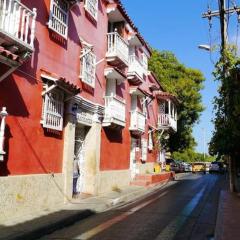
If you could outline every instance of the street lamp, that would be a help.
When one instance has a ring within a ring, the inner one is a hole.
[[[208,51],[211,51],[212,50],[210,46],[205,44],[201,44],[203,45],[198,45],[198,48],[201,49]]]

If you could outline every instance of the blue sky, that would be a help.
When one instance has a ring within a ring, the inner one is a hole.
[[[213,117],[213,106],[212,102],[213,98],[217,93],[217,84],[213,79],[212,73],[214,66],[210,59],[210,55],[207,51],[198,49],[198,44],[209,44],[209,29],[208,20],[201,17],[202,13],[207,10],[207,4],[210,3],[213,11],[217,9],[216,0],[203,0],[199,1],[187,0],[182,1],[176,0],[168,1],[150,0],[146,1],[140,0],[122,0],[122,1],[130,16],[148,43],[153,47],[160,50],[169,50],[175,53],[175,54],[180,61],[189,67],[196,68],[202,71],[206,79],[205,83],[205,87],[202,93],[203,99],[203,103],[206,109],[202,114],[200,121],[194,128],[194,137],[198,144],[197,149],[198,152],[203,152],[204,141],[203,136],[204,128],[206,138],[205,145],[205,149],[207,149],[207,142],[209,142],[211,138],[213,127],[211,120]],[[219,44],[220,38],[218,19],[213,21],[212,33],[212,37],[211,37],[213,44]],[[213,60],[217,61],[217,56],[213,56]]]

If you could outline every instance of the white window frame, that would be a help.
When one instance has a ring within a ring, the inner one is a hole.
[[[95,88],[95,82],[96,76],[95,78],[96,72],[96,56],[92,51],[92,50],[88,48],[84,48],[82,52],[81,59],[80,58],[81,64],[81,70],[80,77],[82,81],[93,88]]]
[[[43,96],[42,116],[41,124],[42,123],[43,128],[45,128],[58,131],[62,131],[63,129],[64,106],[64,92],[59,90],[54,89]]]
[[[69,9],[69,4],[67,1],[63,0],[51,0],[50,7],[49,21],[48,24],[49,29],[50,29],[55,32],[61,36],[65,39],[67,39],[68,33],[68,27]]]
[[[98,0],[85,0],[85,4],[84,7],[87,12],[97,21],[98,15]]]

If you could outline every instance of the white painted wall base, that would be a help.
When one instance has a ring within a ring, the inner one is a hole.
[[[0,177],[0,225],[4,225],[4,223],[7,219],[20,217],[22,215],[49,208],[54,207],[63,203],[64,198],[63,193],[63,184],[64,182],[62,174],[56,174],[53,176],[50,174],[39,174],[37,175],[24,175],[16,176]]]
[[[143,174],[152,173],[154,172],[154,164],[156,164],[152,162],[148,163],[150,162],[144,164],[142,163],[137,163],[136,169],[137,168],[139,171],[138,170],[139,174]]]
[[[115,188],[123,188],[127,186],[129,186],[131,180],[130,171],[131,170],[115,170],[111,171],[100,171],[99,174],[98,181],[98,194],[99,194],[112,191]]]

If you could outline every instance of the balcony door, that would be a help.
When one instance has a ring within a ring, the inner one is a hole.
[[[116,30],[118,34],[122,37],[124,37],[125,25],[126,24],[122,21],[118,22],[109,23],[108,30],[108,32],[114,32]]]

